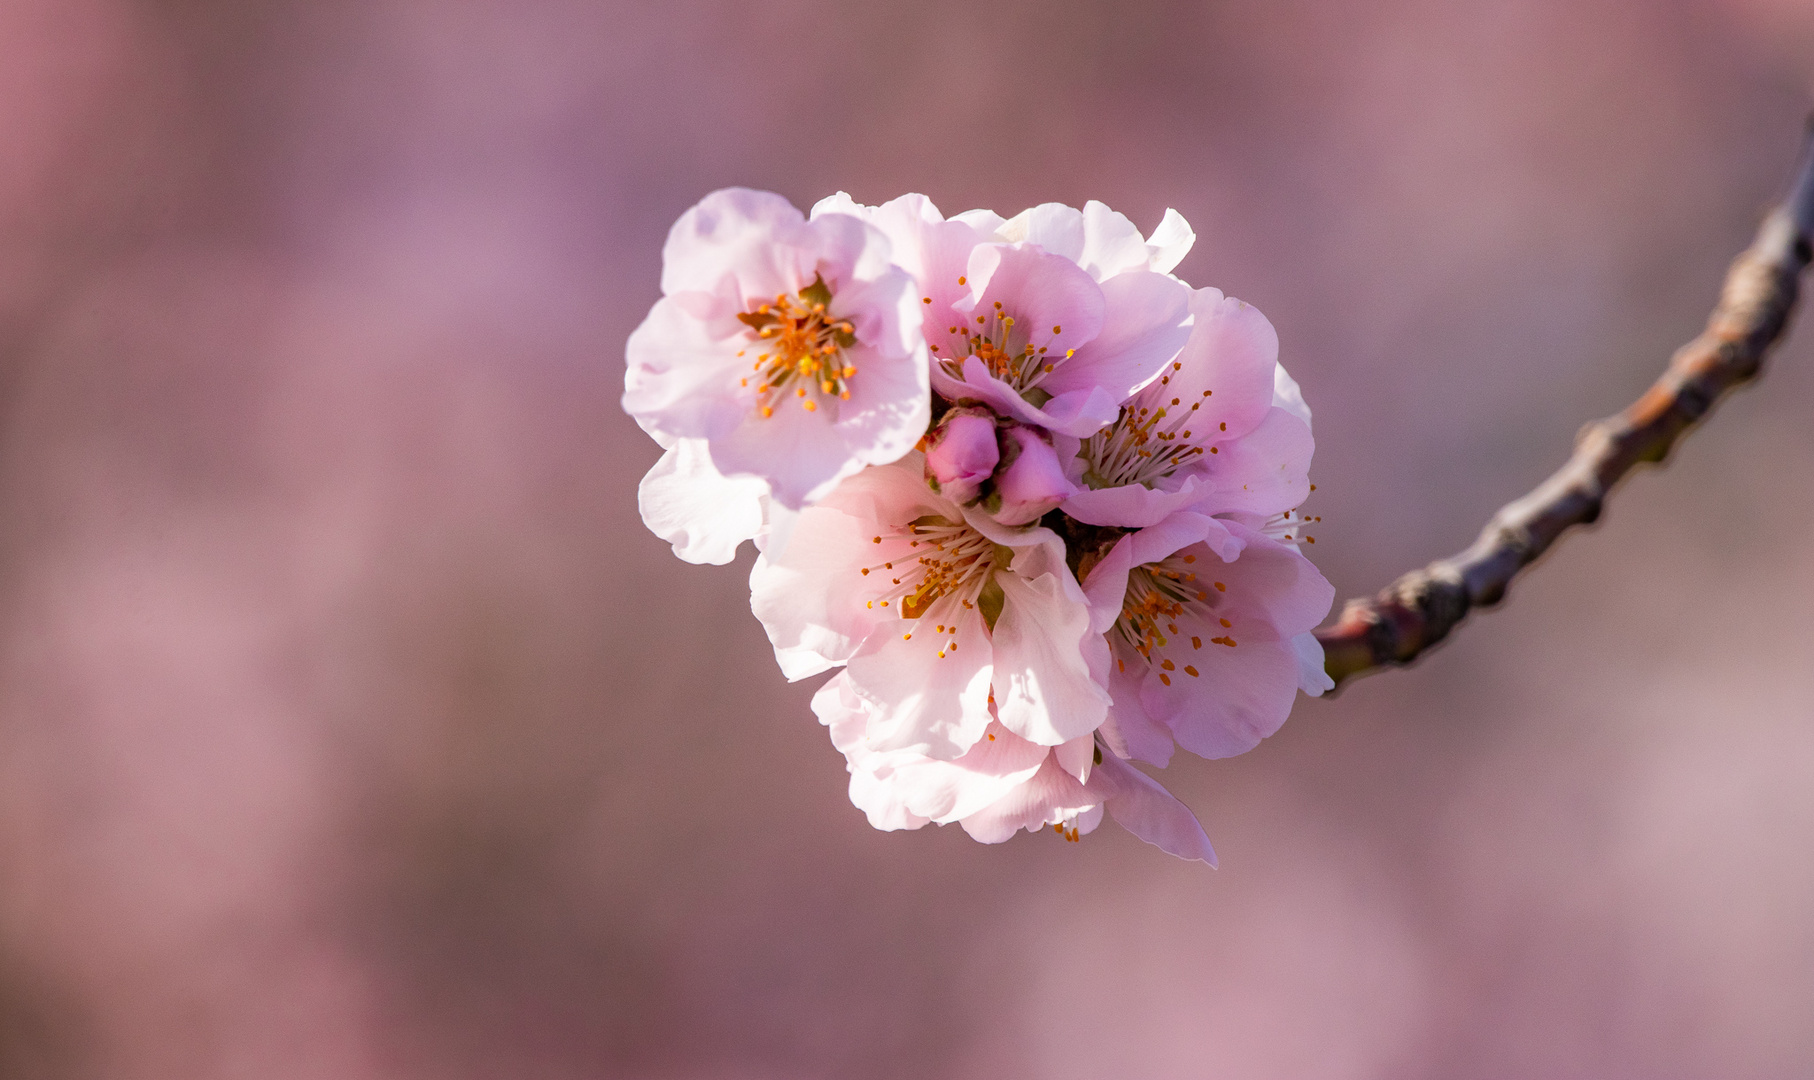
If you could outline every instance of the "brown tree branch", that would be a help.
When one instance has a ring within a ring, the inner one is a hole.
[[[1326,653],[1326,670],[1339,687],[1345,680],[1389,666],[1408,664],[1446,637],[1475,608],[1499,604],[1513,578],[1550,548],[1570,528],[1596,520],[1612,487],[1640,463],[1663,461],[1676,442],[1728,392],[1758,376],[1765,356],[1784,332],[1797,297],[1799,276],[1811,259],[1810,237],[1814,232],[1814,123],[1812,119],[1791,195],[1764,222],[1752,246],[1734,261],[1706,330],[1676,353],[1664,373],[1640,399],[1617,415],[1585,425],[1570,459],[1532,492],[1498,510],[1469,549],[1403,576],[1373,598],[1349,600],[1336,624],[1315,632]]]

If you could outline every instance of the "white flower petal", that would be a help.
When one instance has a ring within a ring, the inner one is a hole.
[[[1194,246],[1196,235],[1182,215],[1168,207],[1160,224],[1146,241],[1149,252],[1149,268],[1159,273],[1170,273]]]
[[[1048,755],[1033,778],[1013,789],[1008,795],[985,808],[961,819],[961,825],[974,839],[986,843],[1003,843],[1021,829],[1033,831],[1074,818],[1080,835],[1092,831],[1101,818],[1102,795],[1089,790],[1061,768],[1053,757]]]
[[[1327,674],[1325,651],[1313,633],[1307,631],[1294,636],[1290,641],[1299,663],[1299,688],[1308,696],[1317,697],[1334,688],[1334,680]]]
[[[1080,262],[1086,241],[1084,215],[1075,208],[1055,202],[1040,205],[1021,212],[1001,224],[997,231],[1006,240],[1033,244],[1054,255],[1059,256],[1075,264]]]
[[[1312,424],[1311,413],[1298,384],[1287,372],[1282,364],[1275,364],[1274,373],[1274,388],[1272,405],[1282,408],[1303,421],[1307,428]]]
[[[870,745],[879,750],[907,750],[944,760],[957,759],[981,738],[990,718],[991,653],[986,625],[979,612],[954,605],[941,605],[950,609],[940,614],[943,620],[955,622],[956,634],[941,634],[925,622],[934,616],[890,622],[884,631],[872,632],[849,661],[848,671],[854,688],[871,704]],[[954,637],[959,646],[954,651],[947,646]]]
[[[1085,239],[1078,261],[1093,277],[1105,282],[1116,275],[1135,270],[1145,271],[1150,268],[1151,257],[1146,244],[1138,229],[1129,219],[1098,201],[1092,200],[1086,203],[1082,213]]]
[[[995,698],[1000,719],[1008,729],[1041,745],[1055,745],[1093,731],[1105,718],[1108,695],[1092,674],[1085,638],[1101,641],[1099,636],[1089,635],[1090,612],[1080,589],[1063,563],[1062,551],[1054,558],[1048,548],[1023,548],[1015,553],[1012,574],[996,574],[1006,599],[993,633]]]
[[[1032,779],[1047,756],[1047,749],[1015,736],[997,723],[991,723],[982,737],[960,759],[949,762],[903,754],[888,755],[897,795],[912,812],[944,824],[980,811]]]
[[[761,502],[763,513],[763,526],[754,539],[758,551],[772,558],[778,558],[785,550],[799,519],[800,511],[789,509],[766,497]]]
[[[644,477],[638,488],[639,509],[646,526],[659,537],[670,542],[676,555],[687,562],[723,565],[732,561],[740,544],[762,532],[765,483],[753,477],[726,478],[713,467],[704,440],[679,440]]]
[[[955,215],[949,220],[964,223],[988,240],[1005,240],[1009,238],[1002,233],[1007,221],[993,211],[983,209],[975,209]]]

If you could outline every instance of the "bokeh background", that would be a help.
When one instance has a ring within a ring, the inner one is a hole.
[[[624,339],[654,301],[666,227],[707,190],[744,183],[807,203],[842,187],[866,202],[923,190],[948,211],[1101,198],[1148,228],[1175,205],[1201,236],[1180,272],[1268,312],[1317,415],[1317,559],[1346,596],[1466,544],[1488,513],[1555,467],[1579,424],[1629,402],[1704,320],[1725,267],[1785,182],[1814,90],[1814,9],[1801,0],[1342,0],[819,3],[808,0],[0,0],[0,1075],[9,1078],[1338,1078],[1807,1077],[1814,1059],[1814,333],[1802,327],[1767,374],[1516,589],[1424,663],[1300,705],[1282,733],[1235,761],[1180,761],[1164,774],[1217,840],[1221,870],[1176,862],[1109,825],[1075,846],[1044,833],[985,848],[954,829],[878,834],[845,802],[843,763],[769,656],[738,566],[686,567],[639,525],[633,491],[658,451],[618,410]]]

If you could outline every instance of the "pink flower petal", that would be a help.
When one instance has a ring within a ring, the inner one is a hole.
[[[744,188],[727,188],[709,194],[677,220],[670,232],[663,250],[662,293],[670,295],[690,290],[716,291],[721,279],[732,278],[742,296],[763,296],[799,288],[812,280],[798,281],[800,273],[810,266],[817,244],[801,212],[780,195]]]
[[[1077,355],[1059,364],[1040,386],[1055,396],[1099,386],[1119,402],[1156,377],[1190,338],[1190,289],[1172,277],[1141,270],[1121,274],[1100,283],[1104,315],[1099,332],[1083,343],[1065,336],[1067,346],[1077,348]]]
[[[990,317],[996,309],[1015,319],[1015,339],[1048,349],[1048,359],[1062,358],[1067,349],[1079,348],[1094,339],[1102,328],[1105,316],[1103,290],[1074,261],[1033,248],[983,243],[971,251],[968,268],[969,298],[953,304],[954,312],[971,317],[965,327],[974,330],[977,316]],[[964,355],[963,338],[947,335],[933,341],[942,345],[941,356]]]
[[[1258,427],[1241,439],[1218,446],[1219,453],[1211,456],[1208,471],[1215,488],[1196,507],[1206,513],[1246,513],[1268,517],[1299,506],[1309,495],[1308,472],[1314,452],[1314,441],[1306,424],[1282,408],[1270,408]]]
[[[1070,516],[1085,523],[1126,528],[1142,528],[1158,524],[1174,513],[1194,506],[1205,498],[1213,489],[1206,477],[1192,471],[1174,490],[1151,488],[1136,483],[1096,489],[1082,489],[1066,499],[1061,508]]]
[[[1181,407],[1198,406],[1191,423],[1204,442],[1239,439],[1259,424],[1271,406],[1279,346],[1276,330],[1257,308],[1209,288],[1194,292],[1189,304],[1194,322],[1188,340],[1159,381],[1147,386],[1138,396],[1136,406],[1161,407],[1177,397]]]
[[[1094,739],[1091,735],[1084,735],[1061,744],[1052,750],[1053,756],[1063,770],[1082,783],[1088,783],[1098,749]]]
[[[675,224],[664,252],[663,297],[627,343],[624,406],[644,428],[675,438],[705,438],[719,474],[761,478],[773,500],[792,510],[816,501],[864,465],[894,461],[911,449],[925,430],[930,414],[930,377],[921,329],[922,303],[907,272],[889,262],[890,240],[856,214],[820,213],[810,222],[778,195],[729,188],[706,197]]]
[[[991,513],[997,520],[1007,525],[1024,525],[1037,520],[1077,491],[1067,478],[1052,445],[1037,429],[1015,423],[1004,431],[1004,444],[1011,448],[1012,459],[995,474],[995,492],[1001,504]]]
[[[1148,666],[1145,658],[1123,641],[1114,644],[1109,686],[1112,700],[1102,732],[1118,753],[1162,767],[1169,763],[1175,745],[1171,729],[1148,714],[1141,700],[1142,689]]]
[[[1333,588],[1297,550],[1234,523],[1230,530],[1246,542],[1237,560],[1217,565],[1207,548],[1184,549],[1196,553],[1202,599],[1174,618],[1179,630],[1154,647],[1140,695],[1141,705],[1151,717],[1169,727],[1180,746],[1203,757],[1227,757],[1247,751],[1277,730],[1288,716],[1300,683],[1300,661],[1292,638],[1320,622],[1333,602]]]
[[[1097,773],[1097,785],[1109,791],[1105,804],[1109,812],[1121,826],[1142,840],[1182,859],[1202,861],[1212,867],[1217,865],[1216,855],[1206,834],[1190,810],[1155,781],[1132,766],[1115,758],[1105,758]]]
[[[919,477],[900,467],[870,468],[848,479],[822,503],[802,512],[784,552],[759,556],[751,573],[752,609],[767,631],[783,672],[792,681],[844,664],[876,626],[876,615],[867,605],[870,592],[858,568],[872,563],[877,520],[907,521],[926,513],[957,513],[956,508],[929,491]]]
[[[995,471],[1001,456],[995,419],[984,410],[957,408],[948,412],[927,436],[925,464],[927,478],[936,484],[941,495],[961,504],[973,501],[982,486]]]
[[[1146,245],[1149,253],[1149,269],[1162,273],[1170,273],[1194,246],[1196,235],[1187,222],[1175,209],[1167,208],[1160,224],[1147,239]]]

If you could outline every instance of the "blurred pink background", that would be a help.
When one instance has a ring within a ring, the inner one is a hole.
[[[729,183],[776,189],[803,205],[842,187],[866,202],[923,190],[948,211],[1101,198],[1148,228],[1175,205],[1201,236],[1180,274],[1258,304],[1317,413],[1318,560],[1346,597],[1466,543],[1489,512],[1555,467],[1579,424],[1629,402],[1704,320],[1725,267],[1785,183],[1814,86],[1814,9],[1801,0],[968,3],[0,0],[0,1074],[8,1078],[1422,1078],[1807,1077],[1814,1066],[1814,332],[1802,326],[1767,375],[1514,591],[1427,662],[1300,705],[1286,729],[1247,757],[1166,770],[1218,843],[1220,871],[1175,862],[1110,825],[1075,846],[1044,834],[984,848],[954,829],[877,834],[845,800],[842,761],[770,657],[737,567],[684,566],[636,518],[634,485],[659,453],[618,409],[624,339],[655,298],[664,231],[693,200]]]

